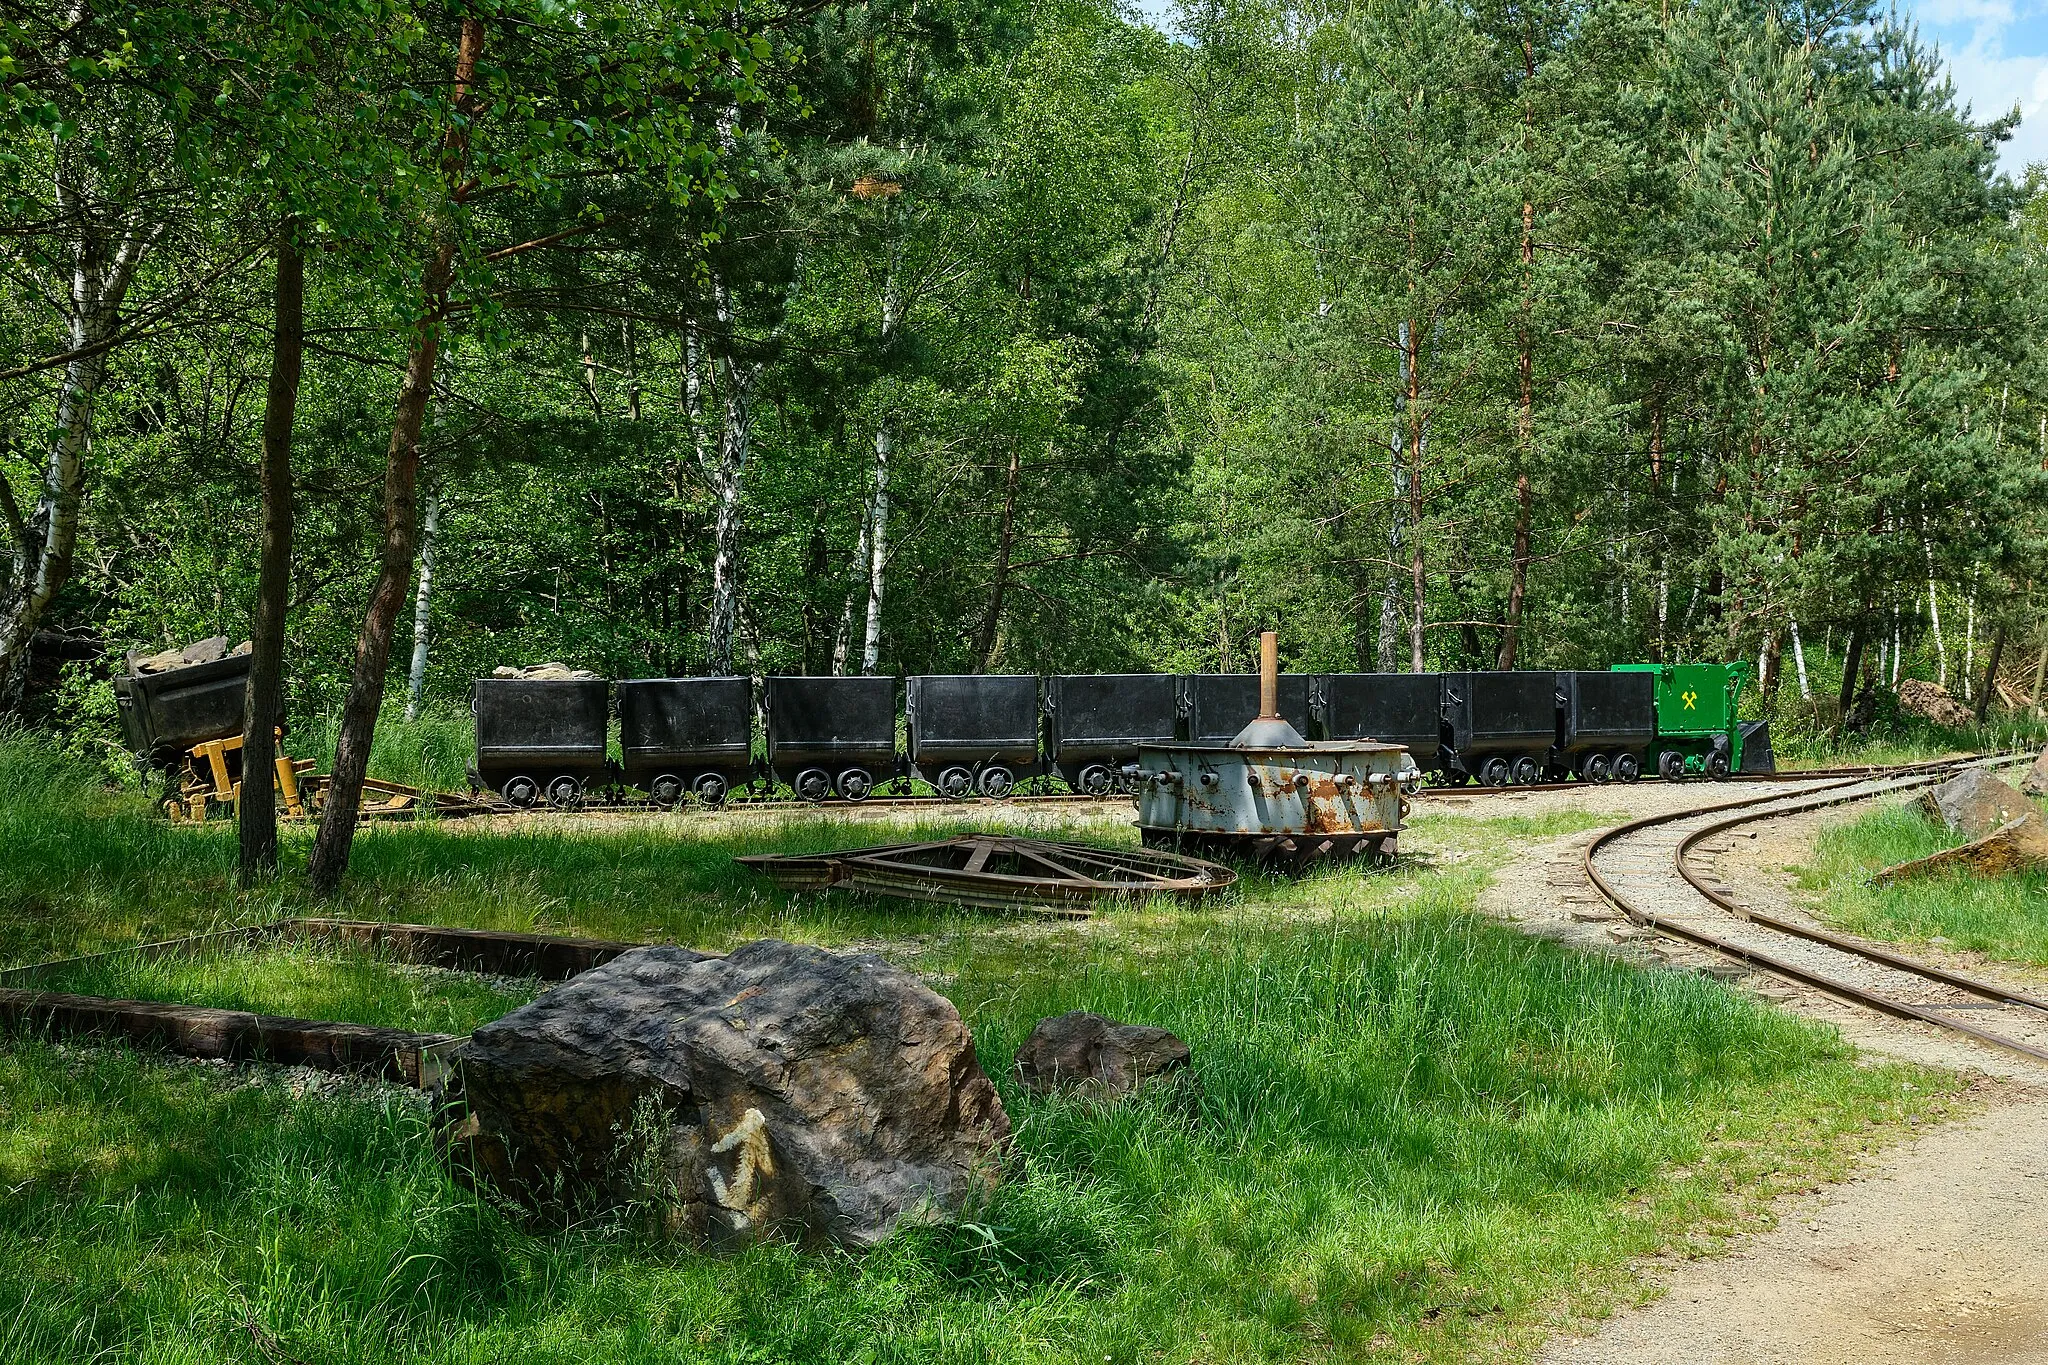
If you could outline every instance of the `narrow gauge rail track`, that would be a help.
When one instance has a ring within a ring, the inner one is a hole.
[[[2048,1000],[1999,983],[1968,975],[1744,905],[1705,876],[1689,857],[1702,843],[1745,824],[1795,815],[1933,785],[1966,766],[2000,766],[2026,761],[2023,757],[2002,755],[1910,765],[1698,809],[1646,817],[1606,831],[1586,847],[1582,863],[1592,884],[1632,922],[1725,956],[1759,971],[1895,1017],[1927,1023],[2039,1061],[2048,1062]]]

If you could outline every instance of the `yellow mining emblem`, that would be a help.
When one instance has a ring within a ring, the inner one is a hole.
[[[1684,704],[1684,708],[1688,710],[1695,710],[1698,693],[1694,691],[1687,691],[1682,694],[1682,699]]]

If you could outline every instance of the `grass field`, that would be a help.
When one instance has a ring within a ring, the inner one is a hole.
[[[1556,1325],[1637,1295],[1631,1257],[1699,1253],[1755,1218],[1769,1193],[1810,1184],[1952,1103],[1952,1077],[1857,1062],[1837,1039],[1701,979],[1580,955],[1482,921],[1471,907],[1489,872],[1523,843],[1599,822],[1594,817],[1418,818],[1397,872],[1330,871],[1297,883],[1256,877],[1196,910],[1130,905],[1083,924],[953,914],[842,897],[784,897],[730,864],[733,852],[812,848],[995,823],[969,814],[946,820],[720,818],[389,827],[365,834],[348,896],[329,913],[658,938],[715,948],[764,935],[875,949],[917,971],[960,1006],[1018,1127],[1003,1186],[966,1226],[907,1235],[864,1257],[763,1247],[717,1258],[647,1243],[620,1229],[526,1230],[451,1182],[434,1157],[420,1103],[384,1086],[308,1090],[277,1074],[20,1038],[0,1047],[0,1360],[15,1361],[1065,1361],[1491,1360],[1521,1356]],[[0,957],[11,963],[304,910],[290,878],[257,895],[233,892],[229,832],[157,824],[135,796],[101,791],[88,773],[17,742],[0,744]],[[252,955],[100,968],[65,983],[385,1023],[459,1027],[511,1003],[517,991],[352,955],[275,947]],[[1203,1086],[1198,1111],[1159,1102],[1116,1109],[1026,1097],[1007,1083],[1007,1061],[1037,1018],[1077,1007],[1174,1029],[1192,1044]],[[1004,827],[1128,842],[1128,820],[1025,810],[1001,816]]]
[[[1813,865],[1801,871],[1801,882],[1822,918],[1837,927],[1887,941],[1951,946],[2037,966],[2048,966],[2048,872],[2039,871],[1993,878],[1950,875],[1885,887],[1872,886],[1867,878],[1878,869],[1958,845],[1964,841],[1908,803],[1879,809],[1825,831],[1818,841]]]

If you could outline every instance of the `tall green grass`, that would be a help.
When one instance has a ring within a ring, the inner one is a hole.
[[[1824,832],[1817,843],[1814,863],[1801,871],[1801,883],[1814,897],[1815,908],[1826,922],[1853,932],[1893,942],[1928,943],[1933,941],[2013,961],[2048,967],[2048,871],[2034,871],[1989,878],[1957,873],[1881,887],[1869,883],[1871,872],[1958,845],[1962,840],[1909,804],[1882,808]]]
[[[453,1183],[435,1157],[420,1103],[383,1086],[299,1095],[266,1073],[21,1038],[0,1045],[0,1360],[330,1362],[1268,1361],[1517,1358],[1559,1322],[1636,1295],[1629,1259],[1672,1247],[1695,1252],[1756,1219],[1761,1196],[1841,1172],[1854,1153],[1947,1104],[1950,1080],[1911,1069],[1859,1065],[1832,1033],[1773,1013],[1698,977],[1646,971],[1496,928],[1471,911],[1487,873],[1521,841],[1561,834],[1596,817],[1420,819],[1396,872],[1329,869],[1298,882],[1249,875],[1235,892],[1195,907],[1126,905],[1079,924],[963,914],[836,895],[787,897],[729,861],[736,851],[819,848],[999,822],[977,811],[950,821],[727,816],[366,830],[348,898],[325,911],[667,939],[715,947],[763,935],[879,949],[957,1003],[1017,1125],[999,1192],[958,1227],[909,1233],[864,1257],[769,1246],[717,1257],[641,1240],[626,1228],[529,1229]],[[301,909],[291,885],[250,897],[229,890],[230,832],[158,824],[137,797],[104,793],[35,749],[0,744],[0,931],[12,959]],[[182,963],[117,963],[69,981],[294,1013],[456,1027],[509,1003],[372,960],[277,949]],[[1192,1044],[1201,1086],[1118,1108],[1026,1096],[1009,1082],[1010,1058],[1037,1018],[1081,1007],[1172,1029]],[[1019,808],[999,821],[1051,836],[1130,840],[1129,824]]]

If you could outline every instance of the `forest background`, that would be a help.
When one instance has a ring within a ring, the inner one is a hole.
[[[1895,12],[1737,0],[1361,0],[1342,6],[1187,0],[1164,34],[1112,0],[889,0],[728,6],[660,0],[205,0],[0,3],[0,516],[0,670],[8,708],[106,754],[119,750],[109,678],[127,649],[256,634],[270,600],[286,716],[354,715],[365,735],[387,697],[458,703],[493,665],[557,659],[621,678],[695,673],[1244,670],[1256,631],[1278,628],[1289,668],[1397,670],[1746,657],[1761,669],[1760,707],[1825,725],[1865,717],[1901,677],[1933,677],[1980,701],[2002,669],[2009,700],[2038,699],[2048,642],[2031,590],[2048,566],[2048,283],[2043,182],[1996,171],[2012,122],[1963,110],[1934,53]]]

